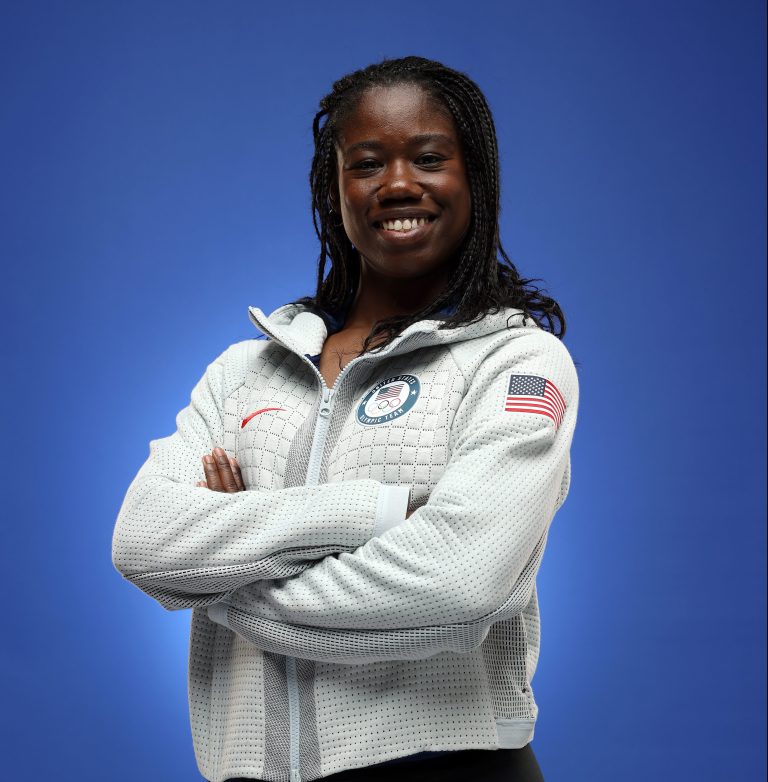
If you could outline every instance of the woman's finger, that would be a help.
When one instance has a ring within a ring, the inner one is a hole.
[[[208,454],[202,457],[204,472],[208,488],[215,491],[224,491],[217,464],[212,455]]]
[[[245,489],[244,482],[242,476],[241,469],[237,461],[234,457],[229,457],[231,468],[239,491],[244,491]]]
[[[197,487],[202,487],[207,488],[207,482],[204,480],[200,480],[202,481],[198,481],[196,484]]]
[[[212,453],[215,459],[221,481],[223,485],[223,491],[230,493],[239,491],[236,479],[235,479],[229,458],[222,447],[215,447]]]

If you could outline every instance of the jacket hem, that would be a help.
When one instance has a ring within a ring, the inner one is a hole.
[[[458,749],[484,748],[513,749],[522,748],[531,742],[534,737],[535,719],[498,719],[495,721],[497,738],[495,748],[493,741],[483,745],[475,743],[465,744],[460,742],[454,743],[449,742],[446,746],[437,747],[433,746],[426,750],[416,750],[426,755],[433,754],[439,755],[447,751],[454,751]],[[205,779],[211,782],[224,782],[230,778],[245,777],[254,774],[260,779],[264,769],[257,771],[251,768],[235,767],[226,767],[215,774],[211,770],[200,768],[201,773]],[[411,750],[404,755],[397,755],[393,758],[387,756],[390,752],[382,752],[379,756],[368,759],[368,765],[389,765],[392,761],[413,755],[415,751]],[[353,768],[361,768],[342,764],[338,768],[331,763],[331,767],[323,769],[322,775],[326,776]]]

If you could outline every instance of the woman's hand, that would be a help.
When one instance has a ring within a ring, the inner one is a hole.
[[[217,446],[211,453],[202,457],[203,464],[206,480],[197,482],[196,486],[208,488],[212,490],[231,493],[245,490],[240,467],[234,457],[228,457],[223,448]]]

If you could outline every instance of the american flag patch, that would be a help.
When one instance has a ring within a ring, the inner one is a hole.
[[[550,417],[555,423],[555,428],[559,426],[566,408],[565,400],[556,386],[550,381],[543,377],[532,375],[511,374],[504,406],[504,410],[508,412],[525,412],[541,414]]]
[[[375,401],[399,397],[399,396],[404,384],[401,384],[386,386],[378,392]]]

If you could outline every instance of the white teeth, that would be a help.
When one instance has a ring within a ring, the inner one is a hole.
[[[423,225],[428,222],[427,218],[422,217],[420,218],[407,218],[403,220],[398,219],[394,220],[388,220],[382,221],[381,226],[387,230],[395,230],[403,232],[415,229],[415,228]]]

